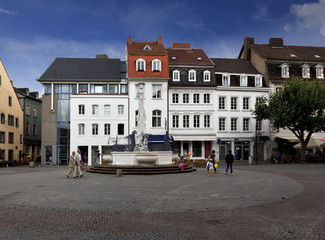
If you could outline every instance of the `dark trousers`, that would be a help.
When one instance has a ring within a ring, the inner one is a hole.
[[[227,163],[227,167],[225,171],[227,173],[228,173],[229,165],[230,167],[231,173],[233,173],[232,163]]]

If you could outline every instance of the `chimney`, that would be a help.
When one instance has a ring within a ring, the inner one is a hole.
[[[282,48],[284,47],[283,43],[283,39],[281,38],[270,38],[269,41],[269,46],[272,48]]]
[[[132,37],[130,35],[128,38],[128,43],[127,41],[128,44],[132,44]]]
[[[172,43],[172,48],[179,49],[190,49],[190,43]]]
[[[244,59],[246,60],[250,60],[250,51],[249,47],[250,45],[254,45],[255,44],[254,39],[255,38],[246,37],[244,40]]]
[[[162,44],[162,37],[158,37],[157,41],[159,43],[157,44]]]
[[[96,57],[96,59],[108,59],[108,56],[105,54],[97,54]]]

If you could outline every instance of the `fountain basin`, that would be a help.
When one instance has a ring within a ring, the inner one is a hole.
[[[112,152],[112,165],[120,165],[137,166],[142,165],[146,166],[155,165],[165,165],[172,164],[172,151],[154,151],[150,152],[144,151],[140,151],[136,152]]]

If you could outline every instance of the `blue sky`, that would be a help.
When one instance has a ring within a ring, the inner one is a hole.
[[[105,53],[111,58],[120,58],[125,61],[125,48],[128,35],[132,36],[133,40],[144,40],[155,41],[158,36],[162,36],[165,47],[170,47],[173,42],[189,42],[193,48],[202,48],[211,57],[237,58],[245,36],[254,37],[256,43],[268,43],[269,37],[283,37],[285,45],[296,45],[325,46],[325,0],[266,0],[262,1],[252,0],[212,0],[190,1],[166,0],[162,1],[84,0],[0,0],[0,56],[11,80],[13,80],[16,87],[28,87],[32,91],[41,91],[41,85],[36,81],[56,57],[78,57],[93,58],[97,54]]]

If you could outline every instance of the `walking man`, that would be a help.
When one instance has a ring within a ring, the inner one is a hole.
[[[234,160],[234,156],[232,155],[231,150],[229,150],[227,156],[226,154],[226,159],[227,167],[225,173],[227,176],[228,172],[229,166],[230,168],[231,174],[233,174],[233,170],[232,165]]]
[[[69,178],[71,173],[73,172],[73,177],[76,178],[77,167],[76,163],[77,164],[76,152],[74,151],[72,151],[72,155],[70,155],[69,166],[69,171],[67,175],[67,178]]]
[[[81,157],[81,150],[79,149],[78,148],[76,156],[77,158],[77,176],[82,177],[83,177],[83,175],[81,169],[82,160]]]

